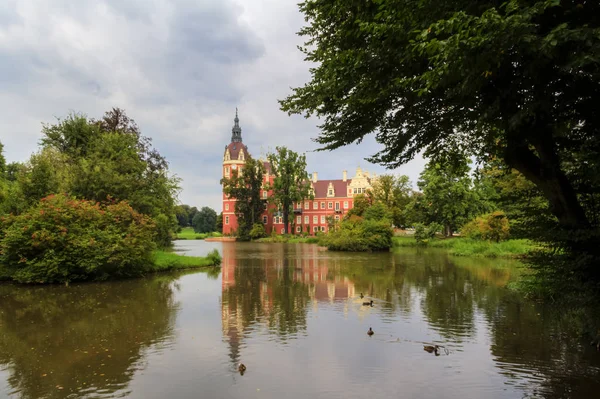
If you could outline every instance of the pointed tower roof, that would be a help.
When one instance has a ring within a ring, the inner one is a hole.
[[[234,125],[232,128],[232,133],[231,142],[237,142],[241,143],[242,141],[242,131],[240,126],[239,125],[238,110],[236,106],[236,112],[234,120]]]

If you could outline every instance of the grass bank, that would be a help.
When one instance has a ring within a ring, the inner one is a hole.
[[[180,232],[176,234],[176,240],[201,240],[210,237],[222,237],[222,234],[218,232],[206,233],[195,233],[192,227],[184,227]]]
[[[207,254],[205,257],[187,256],[171,252],[161,250],[157,250],[153,252],[154,260],[154,264],[150,271],[153,272],[159,272],[184,269],[216,267],[220,265],[222,259],[218,251],[215,249]]]
[[[537,248],[531,241],[524,239],[516,239],[498,242],[482,241],[459,237],[444,239],[436,239],[430,240],[425,244],[418,244],[413,236],[409,237],[393,237],[394,247],[419,247],[440,248],[447,249],[451,255],[460,256],[472,256],[502,258],[516,258],[523,257],[532,250]]]
[[[317,244],[319,241],[319,237],[310,236],[308,237],[302,237],[291,235],[274,235],[276,236],[271,236],[259,239],[253,242],[272,243],[302,243]]]

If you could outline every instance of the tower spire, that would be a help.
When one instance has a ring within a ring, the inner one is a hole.
[[[232,129],[232,135],[231,142],[242,142],[242,138],[241,133],[242,133],[240,125],[239,127],[238,109],[236,106],[236,112],[234,120],[234,125]]]

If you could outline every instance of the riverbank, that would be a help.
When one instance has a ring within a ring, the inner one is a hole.
[[[202,240],[207,238],[216,237],[222,237],[222,234],[218,232],[206,233],[196,233],[192,227],[184,227],[180,232],[176,233],[176,240]]]
[[[525,257],[528,253],[536,248],[533,242],[525,239],[516,239],[498,242],[482,241],[459,237],[429,240],[426,244],[420,244],[411,236],[395,236],[393,240],[394,247],[415,247],[442,248],[447,250],[451,255],[460,256],[468,256],[498,258],[520,258]]]
[[[204,257],[181,255],[174,252],[159,250],[153,252],[154,262],[149,271],[150,272],[159,272],[197,268],[215,267],[220,266],[222,259],[218,251],[214,250],[210,252]]]
[[[252,242],[269,243],[302,243],[315,244],[319,243],[319,237],[312,236],[302,237],[290,235],[274,235],[276,236],[271,236],[254,240]]]

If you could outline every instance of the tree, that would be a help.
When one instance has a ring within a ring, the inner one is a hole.
[[[312,198],[310,191],[311,187],[306,168],[306,157],[284,147],[276,147],[276,152],[267,154],[267,158],[270,164],[271,171],[274,176],[273,182],[268,188],[274,191],[270,198],[271,203],[275,205],[282,213],[285,232],[288,235],[289,219],[289,214],[293,212],[293,207],[294,203],[303,201],[308,198]]]
[[[389,209],[392,214],[392,220],[395,226],[403,226],[407,225],[405,212],[406,208],[410,201],[412,192],[412,185],[408,176],[405,175],[397,176],[387,174],[379,176],[373,184],[372,192],[374,200],[382,203]]]
[[[177,205],[175,209],[176,216],[178,223],[179,227],[186,227],[190,225],[189,222],[189,213],[188,215],[189,206],[187,205]]]
[[[193,206],[195,207],[188,208],[188,214],[189,218],[188,225],[191,226],[193,225],[193,219],[198,212],[199,212],[197,208],[197,207]]]
[[[281,102],[282,109],[290,113],[315,114],[324,120],[317,142],[329,150],[361,140],[368,134],[376,132],[376,140],[385,147],[372,160],[392,167],[405,163],[421,150],[431,156],[455,142],[462,142],[470,152],[482,156],[490,153],[500,158],[535,184],[548,200],[553,214],[562,228],[588,230],[590,223],[580,202],[574,181],[564,160],[589,161],[585,168],[598,169],[600,116],[595,107],[600,90],[600,24],[596,17],[600,11],[600,3],[591,1],[523,0],[446,1],[424,0],[418,4],[402,0],[361,1],[307,0],[299,5],[309,24],[298,33],[307,39],[303,50],[307,61],[318,65],[311,69],[312,80]]]
[[[480,206],[480,198],[474,189],[469,174],[470,169],[465,158],[462,165],[457,166],[430,161],[421,174],[418,184],[423,193],[420,205],[423,207],[423,212],[427,218],[426,223],[438,223],[444,225],[444,232],[445,236],[451,236],[452,232],[483,211]]]
[[[175,199],[179,191],[179,179],[169,173],[167,161],[151,145],[151,140],[141,135],[138,126],[121,109],[115,108],[105,114],[101,120],[88,119],[85,115],[73,114],[53,125],[44,125],[42,143],[44,151],[54,151],[65,167],[56,169],[65,176],[58,179],[62,184],[60,192],[66,192],[79,198],[102,202],[110,198],[117,200],[126,200],[138,212],[150,216],[154,219],[157,231],[155,239],[160,246],[170,246],[172,234],[177,226]],[[59,192],[55,189],[48,191],[36,188],[35,198],[39,199],[41,195]],[[27,185],[22,184],[24,193],[28,199]],[[53,181],[49,174],[47,186]],[[45,178],[37,179],[42,183]]]
[[[224,193],[229,196],[236,199],[235,210],[238,221],[238,237],[243,240],[248,240],[250,231],[254,224],[261,222],[261,217],[266,208],[266,204],[261,197],[261,192],[265,170],[262,162],[251,158],[247,158],[242,171],[234,169],[230,178],[225,178],[221,179]]]
[[[0,144],[0,179],[3,178],[6,171],[6,160],[3,154],[4,150],[4,146],[1,141]]]
[[[218,216],[217,215],[216,227],[216,231],[221,232],[223,231],[223,212],[220,212]]]
[[[196,233],[208,233],[216,231],[216,226],[217,216],[216,212],[211,208],[207,207],[203,207],[194,217],[192,224],[193,228]]]
[[[358,216],[362,217],[364,213],[373,203],[372,198],[364,194],[360,194],[353,197],[353,207],[347,212],[346,217],[347,218],[354,216]]]

